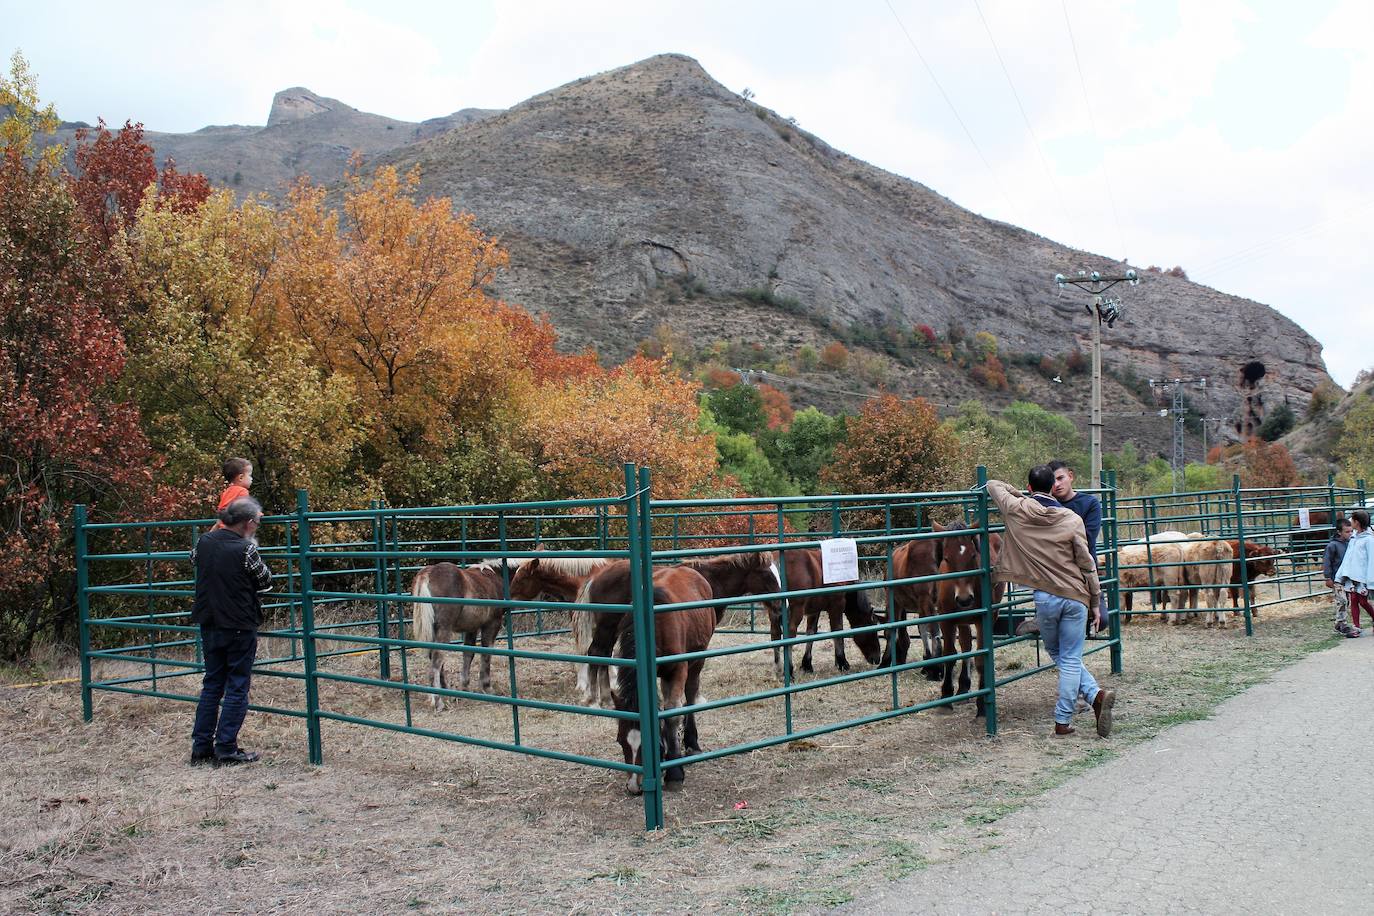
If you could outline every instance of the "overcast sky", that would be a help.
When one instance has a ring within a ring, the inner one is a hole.
[[[56,2],[20,4],[5,0],[0,52],[22,49],[39,78],[41,93],[69,120],[141,120],[150,130],[189,131],[210,124],[264,124],[274,92],[297,84],[370,112],[415,121],[467,107],[506,107],[565,82],[664,52],[691,54],[724,86],[743,91],[842,150],[922,183],[980,214],[1011,222],[1067,244],[1139,265],[1183,266],[1193,280],[1273,305],[1321,340],[1332,377],[1347,387],[1358,370],[1374,366],[1374,305],[1365,285],[1374,241],[1374,5],[1365,0],[1198,0],[1190,3],[1063,0],[867,0],[832,2],[408,2],[401,0],[163,3]]]

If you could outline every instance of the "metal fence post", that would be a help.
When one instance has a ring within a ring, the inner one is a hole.
[[[87,551],[87,507],[83,504],[77,504],[74,509],[75,570],[79,621],[79,639],[83,721],[92,722],[93,714],[91,680],[89,619],[89,591]]]
[[[645,525],[640,517],[647,508],[647,500],[641,500],[641,488],[647,486],[647,468],[637,472],[635,465],[627,463],[624,467],[626,490],[626,518],[630,560],[632,617],[635,627],[635,652],[637,688],[639,701],[641,763],[643,771],[641,780],[646,830],[662,829],[664,819],[662,775],[658,718],[658,698],[653,628],[652,577],[652,546],[645,538]],[[617,678],[620,670],[612,667],[610,677]]]
[[[317,672],[317,658],[313,609],[313,589],[312,562],[310,554],[312,541],[308,515],[309,511],[307,490],[297,490],[298,559],[305,666],[306,717],[309,761],[313,764],[322,764],[322,744],[320,730]]]
[[[1252,611],[1249,591],[1248,566],[1244,528],[1241,479],[1237,473],[1233,478],[1233,495],[1237,530],[1238,558],[1240,574],[1240,592],[1244,605],[1244,618],[1247,637],[1253,635]]]
[[[1121,634],[1120,592],[1119,577],[1119,534],[1117,524],[1117,504],[1116,471],[1103,471],[1104,478],[1101,482],[1107,489],[1110,524],[1103,527],[1106,534],[1106,569],[1108,577],[1112,581],[1107,593],[1108,631],[1111,642],[1109,653],[1112,674],[1121,674],[1123,657]]]
[[[374,581],[375,591],[379,596],[386,593],[386,574],[385,561],[382,555],[385,551],[386,545],[380,510],[381,500],[370,500],[369,509],[373,512],[372,519],[373,548],[377,555],[374,561]],[[381,639],[385,640],[389,638],[389,603],[384,597],[376,600],[378,634]],[[384,642],[379,645],[379,677],[390,680],[390,666],[391,646]]]
[[[985,713],[985,725],[987,734],[994,737],[997,733],[997,718],[994,622],[995,618],[990,549],[989,513],[987,488],[988,475],[986,466],[980,465],[976,469],[978,493],[977,519],[981,534],[979,538],[980,562],[982,568],[980,585],[983,602],[981,637],[982,646],[983,684],[989,691],[983,698]]]

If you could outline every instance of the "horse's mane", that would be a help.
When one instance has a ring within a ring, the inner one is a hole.
[[[762,551],[760,552],[745,552],[704,557],[687,558],[682,561],[682,565],[696,569],[718,565],[733,565],[744,569],[767,568],[776,564],[776,554],[772,551]]]
[[[538,558],[541,567],[545,567],[559,573],[575,576],[582,576],[610,562],[609,558],[595,557],[585,557],[571,558],[548,556]],[[528,559],[521,559],[520,564],[527,563]]]

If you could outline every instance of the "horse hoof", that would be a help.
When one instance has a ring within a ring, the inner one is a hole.
[[[846,661],[841,661],[836,664],[837,669],[841,671],[847,671],[851,670],[850,664]]]
[[[801,666],[801,671],[805,673],[813,673],[814,670],[812,664],[808,662],[803,662]]]
[[[944,715],[953,715],[955,711],[952,705],[943,705],[935,708],[937,713]]]

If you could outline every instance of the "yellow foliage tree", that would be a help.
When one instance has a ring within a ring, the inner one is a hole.
[[[291,509],[294,488],[306,487],[328,504],[353,504],[373,492],[369,483],[350,474],[351,460],[362,437],[352,379],[315,364],[309,347],[274,319],[270,291],[277,248],[276,214],[262,203],[251,200],[236,208],[229,192],[220,192],[189,214],[158,207],[151,195],[140,209],[132,254],[136,305],[126,328],[131,354],[124,379],[142,408],[150,440],[169,458],[169,469],[186,479],[203,476],[231,453],[252,459],[256,467],[255,493],[272,512]]]
[[[654,495],[663,498],[677,498],[697,493],[713,481],[716,465],[715,437],[699,431],[698,384],[674,374],[665,362],[637,357],[612,372],[588,374],[545,384],[531,404],[528,425],[540,469],[548,478],[552,497],[598,497],[619,492],[623,486],[622,463],[633,462],[652,467]]]

